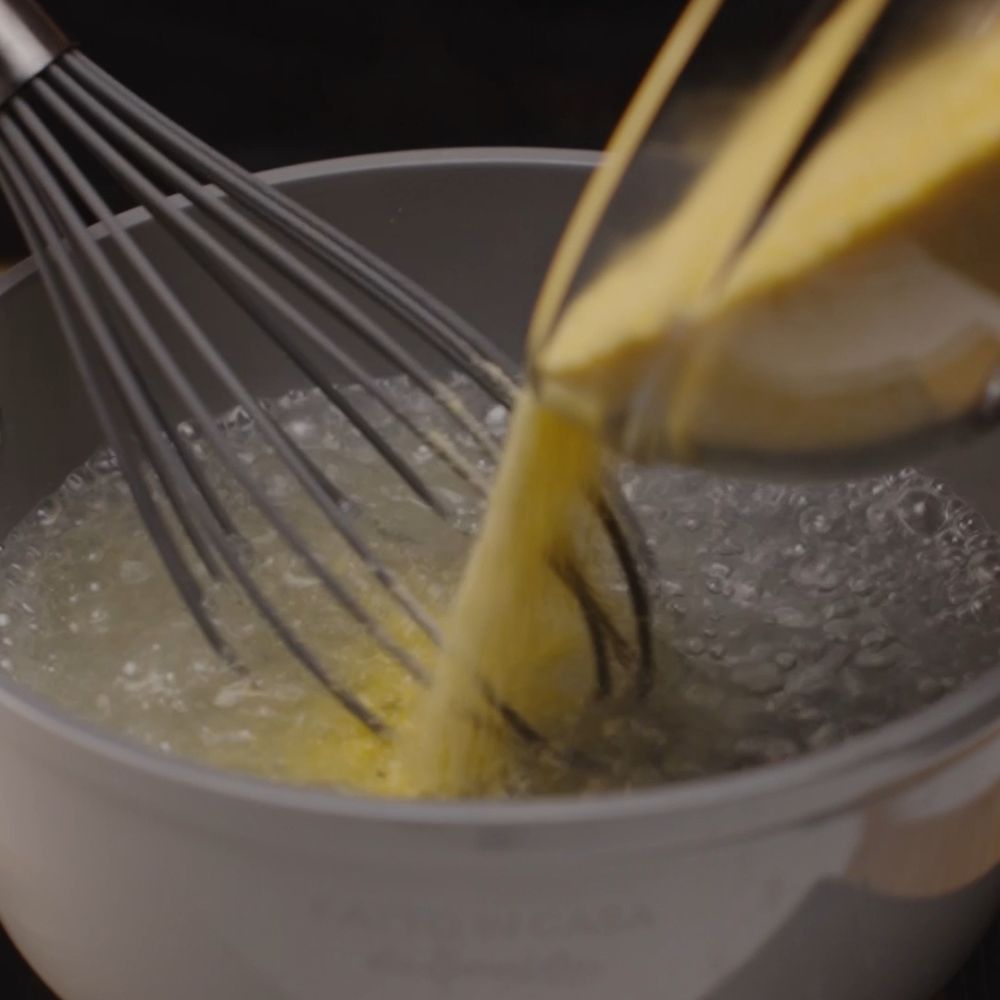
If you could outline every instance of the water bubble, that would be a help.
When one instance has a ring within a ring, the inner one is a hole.
[[[952,519],[952,523],[960,536],[981,536],[990,530],[985,520],[978,512],[972,511],[965,511],[958,516]]]
[[[841,736],[839,729],[833,722],[827,722],[820,725],[809,734],[806,738],[809,748],[815,751],[828,748],[833,746],[840,740]]]
[[[237,706],[250,695],[251,691],[245,680],[239,680],[219,689],[213,698],[212,702],[217,708],[231,709]]]
[[[487,413],[485,417],[485,422],[487,426],[494,430],[500,430],[506,427],[508,419],[508,413],[507,408],[499,404],[492,407]]]
[[[734,604],[745,607],[750,606],[755,606],[759,597],[759,588],[755,583],[748,581],[736,581],[731,584],[729,590],[729,594]]]
[[[52,496],[40,503],[36,508],[36,517],[40,525],[47,527],[53,525],[58,521],[62,511],[62,505],[60,501],[56,496]]]
[[[756,694],[768,694],[780,690],[783,686],[783,677],[780,669],[775,662],[762,661],[757,663],[741,667],[733,672],[733,680],[741,687]]]
[[[992,603],[981,596],[977,596],[964,603],[956,609],[957,614],[960,619],[974,620],[979,620],[985,618],[990,612],[992,607]]]
[[[822,631],[825,637],[833,640],[848,641],[852,639],[855,634],[857,626],[848,618],[835,618],[826,622],[823,626]]]
[[[730,556],[741,555],[746,551],[744,545],[730,536],[722,539],[717,543],[716,552],[721,556]]]
[[[282,575],[282,579],[285,584],[294,589],[301,589],[310,588],[318,586],[320,582],[318,578],[308,573],[298,573],[292,570],[286,570]]]
[[[864,647],[853,656],[853,664],[860,669],[884,669],[893,665],[899,657],[899,647],[892,645],[881,647]]]
[[[801,531],[806,534],[825,535],[831,531],[834,525],[834,521],[826,510],[817,506],[808,506],[799,514],[798,523]]]
[[[120,565],[119,576],[122,582],[131,585],[141,583],[149,579],[152,575],[152,568],[147,564],[139,560],[131,559],[123,559]]]
[[[991,549],[973,554],[969,559],[967,567],[968,576],[974,583],[985,586],[995,584],[1000,578],[1000,550]]]
[[[827,666],[821,662],[814,662],[798,668],[786,676],[783,685],[788,692],[799,695],[819,692],[827,688],[830,683],[830,672]]]
[[[890,644],[894,639],[891,633],[885,628],[880,626],[869,630],[862,635],[860,639],[861,646],[865,648],[880,649]]]
[[[118,468],[117,456],[111,451],[105,450],[98,453],[87,463],[87,467],[98,477],[105,477],[117,472]]]
[[[264,483],[264,490],[266,494],[270,499],[278,501],[288,498],[294,491],[294,483],[291,477],[278,473],[273,473],[268,475]]]
[[[892,513],[886,503],[876,502],[869,505],[865,513],[865,517],[868,530],[876,534],[883,534],[891,524]]]
[[[927,490],[916,489],[906,492],[897,502],[897,510],[900,521],[912,532],[921,535],[932,535],[942,528],[945,522],[945,512],[940,496]]]
[[[310,419],[302,418],[297,418],[286,423],[285,427],[288,433],[297,441],[302,444],[307,444],[315,442],[318,436],[318,429],[316,423]]]
[[[789,719],[795,723],[799,728],[806,728],[813,727],[821,722],[824,717],[823,711],[815,704],[814,700],[793,698],[788,700],[785,710]]]
[[[775,609],[773,613],[774,623],[783,628],[796,629],[807,628],[815,624],[818,616],[816,610],[811,608],[786,605]]]
[[[243,429],[247,429],[253,424],[253,420],[247,410],[241,405],[237,405],[222,415],[218,421],[223,430],[230,433]]]
[[[857,603],[851,598],[840,598],[831,601],[826,604],[823,609],[823,617],[828,621],[840,619],[848,619],[857,614],[858,610]]]
[[[7,580],[11,583],[15,585],[27,583],[31,578],[28,568],[17,562],[12,562],[7,567]]]
[[[802,562],[793,567],[791,574],[793,580],[803,586],[824,591],[834,590],[842,581],[843,575],[837,564],[836,556],[829,554],[825,554],[810,560]]]

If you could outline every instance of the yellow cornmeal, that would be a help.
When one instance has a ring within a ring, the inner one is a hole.
[[[555,570],[561,559],[584,571],[592,564],[597,543],[590,498],[599,494],[602,462],[599,444],[589,431],[539,407],[531,395],[525,395],[514,412],[504,455],[480,535],[446,620],[442,653],[430,698],[420,707],[409,743],[403,747],[403,755],[420,790],[437,794],[483,792],[503,786],[512,734],[483,702],[481,683],[547,736],[557,738],[586,702],[593,686],[593,667],[583,616]]]
[[[690,459],[702,447],[789,450],[839,447],[885,439],[965,411],[977,397],[1000,354],[1000,60],[1000,17],[943,37],[940,43],[887,73],[813,151],[748,246],[731,264],[731,255],[798,136],[863,32],[884,5],[876,0],[848,0],[779,79],[766,88],[675,212],[618,257],[557,316],[571,268],[611,196],[612,181],[596,178],[581,205],[539,304],[533,331],[534,366],[544,399],[600,429],[632,418],[621,439],[627,447]],[[641,110],[663,91],[638,97],[612,146],[605,172],[619,176],[624,168],[615,147],[634,148],[650,117]],[[670,83],[654,67],[646,91]],[[671,43],[659,60],[666,63],[679,43]]]

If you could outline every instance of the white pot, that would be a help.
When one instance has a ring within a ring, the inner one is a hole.
[[[413,804],[370,801],[275,785],[155,755],[79,725],[4,680],[0,682],[0,916],[27,957],[64,1000],[310,1000],[343,997],[353,1000],[609,1000],[925,1000],[981,934],[1000,896],[1000,669],[928,710],[836,749],[780,766],[652,791],[587,800],[484,804]],[[269,178],[365,241],[513,348],[525,327],[532,299],[563,222],[595,158],[582,153],[492,150],[373,156],[277,170]],[[0,282],[0,530],[6,530],[90,451],[98,437],[29,263]],[[170,277],[214,316],[207,326],[224,342],[239,325],[219,295],[140,213],[130,215],[134,230]],[[1000,522],[1000,446],[988,441],[939,463],[939,473]],[[243,358],[255,386],[277,390],[284,375]]]

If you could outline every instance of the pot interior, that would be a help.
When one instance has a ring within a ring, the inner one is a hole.
[[[567,216],[595,159],[583,154],[459,154],[363,159],[276,172],[276,180],[286,191],[383,256],[463,314],[516,358],[538,286]],[[26,266],[8,277],[0,293],[0,536],[6,534],[100,446],[100,434],[35,274]],[[1000,463],[991,460],[997,441],[988,438],[967,449],[934,458],[925,471],[948,487],[943,494],[929,493],[923,473],[907,473],[894,481],[893,529],[908,547],[901,558],[926,559],[949,517],[981,517],[983,538],[1000,519]],[[245,349],[246,318],[151,221],[132,215],[134,237],[185,300],[195,304],[205,328],[258,396],[277,396],[297,385],[297,376],[274,351]],[[742,506],[773,502],[781,507],[775,518],[759,520],[739,543],[742,552],[753,546],[753,531],[780,533],[780,519],[794,518],[803,534],[821,535],[828,496],[843,495],[843,484],[809,485],[792,501],[784,488],[709,479],[691,473],[671,480],[679,512],[671,523],[658,523],[661,531],[679,533],[685,503],[689,521],[709,502],[719,517],[738,524]],[[993,663],[1000,624],[967,603],[963,643],[953,655],[944,638],[941,656],[960,655],[970,662],[948,674],[964,681]],[[716,553],[681,549],[697,567],[696,590],[708,601],[715,582],[732,596],[735,576]],[[873,512],[880,502],[868,485],[859,487],[866,509],[853,516],[837,543],[846,551],[878,527]],[[778,573],[803,571],[802,585],[824,591],[821,560],[783,551]],[[984,601],[1000,583],[1000,551],[988,544],[975,556]],[[717,623],[708,616],[685,639],[691,658],[711,659]],[[798,610],[772,602],[773,630],[803,630]],[[884,642],[872,631],[866,667],[878,671]],[[207,379],[199,384],[219,412],[232,403]],[[748,682],[763,711],[769,696],[765,679]],[[406,341],[412,332],[379,314],[395,336]],[[666,610],[681,603],[668,587],[659,597]],[[951,492],[972,506],[948,514]],[[836,605],[836,595],[822,597],[824,616]],[[825,711],[821,697],[808,702],[813,713]],[[932,580],[934,567],[923,564],[920,579]],[[867,594],[857,587],[852,597],[863,606]],[[868,640],[858,633],[848,641],[863,646]],[[379,358],[359,354],[378,371]],[[975,590],[963,577],[963,596]],[[908,614],[924,614],[916,600]],[[950,557],[948,572],[956,572],[957,561]]]

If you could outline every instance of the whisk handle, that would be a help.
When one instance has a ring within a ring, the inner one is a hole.
[[[71,42],[34,0],[0,0],[0,107],[22,86],[44,70],[51,62],[71,46]]]

